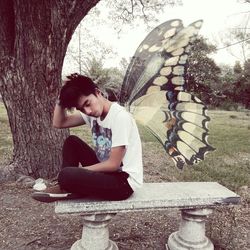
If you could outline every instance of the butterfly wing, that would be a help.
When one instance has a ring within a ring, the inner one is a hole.
[[[162,53],[163,49],[163,45],[173,37],[182,27],[183,29],[182,21],[178,19],[174,19],[166,22],[160,25],[150,32],[139,46],[134,55],[129,65],[122,85],[120,97],[120,103],[130,105],[136,99],[145,94],[147,90],[151,84],[151,79],[156,75],[166,59],[166,54]]]
[[[204,154],[214,149],[207,143],[208,131],[207,125],[209,120],[206,106],[196,97],[186,92],[186,82],[185,77],[189,52],[191,43],[195,38],[202,24],[201,20],[195,22],[186,27],[183,27],[181,20],[175,19],[164,23],[156,28],[146,37],[137,50],[130,64],[122,86],[121,99],[121,103],[127,103],[135,118],[150,130],[162,144],[174,161],[178,168],[182,169],[185,163],[191,165],[204,159]]]

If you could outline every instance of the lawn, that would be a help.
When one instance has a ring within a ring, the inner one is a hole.
[[[12,136],[10,130],[7,114],[6,110],[2,102],[0,102],[0,165],[4,165],[6,163],[10,161],[12,153],[13,144],[12,140]]]
[[[211,120],[209,124],[210,132],[209,142],[217,149],[209,154],[208,153],[204,161],[195,166],[186,168],[182,171],[177,170],[169,158],[165,153],[163,148],[151,134],[144,128],[139,126],[140,133],[143,143],[143,151],[145,170],[145,179],[150,181],[154,174],[159,176],[159,180],[166,181],[217,181],[231,189],[236,190],[240,187],[245,185],[250,186],[250,145],[249,141],[250,135],[250,111],[243,111],[239,112],[233,111],[224,111],[214,110],[209,113]],[[6,111],[2,103],[0,103],[0,121],[1,125],[0,136],[0,161],[1,165],[11,160],[12,149],[13,145]],[[71,133],[84,137],[87,141],[91,141],[90,132],[87,128],[79,127],[72,129]]]

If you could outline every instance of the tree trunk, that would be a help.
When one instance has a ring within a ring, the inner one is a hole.
[[[15,172],[35,177],[41,177],[48,178],[53,176],[57,173],[61,163],[61,151],[63,142],[69,133],[68,130],[60,130],[52,128],[52,117],[55,101],[58,95],[61,84],[61,72],[64,58],[68,44],[75,29],[81,20],[87,13],[98,1],[74,0],[68,0],[62,1],[56,0],[52,1],[48,0],[41,1],[35,0],[28,1],[22,0],[0,0],[0,86],[0,90],[8,115],[14,146],[12,167],[14,166]]]

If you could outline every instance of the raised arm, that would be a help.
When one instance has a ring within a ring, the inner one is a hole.
[[[82,116],[79,111],[75,111],[72,115],[68,115],[65,109],[57,103],[55,106],[53,117],[53,127],[58,128],[67,128],[79,126],[85,124],[85,122]]]

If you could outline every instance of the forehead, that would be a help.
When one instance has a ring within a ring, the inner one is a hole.
[[[79,107],[83,106],[85,102],[86,103],[89,99],[90,100],[95,97],[93,96],[95,95],[91,94],[87,96],[83,95],[81,95],[78,100],[78,103],[77,103]]]
[[[81,95],[78,100],[78,104],[82,104],[90,98],[90,95],[86,96],[85,95]]]

